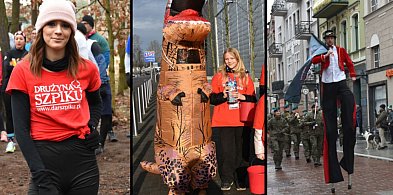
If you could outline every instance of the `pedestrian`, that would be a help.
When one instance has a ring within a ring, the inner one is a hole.
[[[320,161],[321,156],[323,147],[322,148],[323,142],[323,138],[324,134],[323,129],[324,126],[322,118],[322,112],[314,106],[313,104],[312,109],[317,109],[313,121],[314,121],[311,132],[310,136],[311,148],[311,153],[315,168],[322,165]]]
[[[7,52],[4,57],[3,64],[3,72],[2,87],[3,99],[5,108],[6,116],[5,120],[6,122],[7,141],[8,143],[6,149],[6,153],[13,153],[16,149],[15,145],[14,134],[13,115],[11,107],[11,95],[4,93],[7,87],[8,81],[9,83],[10,76],[14,68],[17,64],[27,53],[25,49],[26,39],[26,35],[22,31],[18,31],[13,35],[14,39],[15,47]]]
[[[210,96],[210,102],[214,107],[212,119],[212,130],[218,132],[221,144],[222,153],[218,155],[221,162],[218,162],[221,181],[221,190],[226,191],[231,189],[235,179],[234,174],[238,168],[244,166],[245,163],[243,159],[243,136],[245,136],[246,128],[250,128],[245,123],[240,121],[239,102],[256,102],[254,85],[250,77],[246,72],[245,66],[237,49],[233,48],[229,48],[225,50],[223,57],[224,64],[220,66],[218,73],[215,74],[212,79],[212,93]],[[236,190],[245,190],[245,185],[235,181],[238,185]]]
[[[106,39],[101,35],[94,29],[94,21],[93,17],[89,15],[85,15],[82,19],[82,23],[85,25],[87,32],[86,36],[88,39],[95,40],[99,44],[101,51],[105,58],[106,66],[105,70],[107,70],[109,66],[110,62],[110,54],[109,45]],[[112,110],[111,106],[109,111],[109,107],[104,107],[103,115],[105,115],[104,120],[109,122],[108,123],[108,128],[110,124],[110,128],[107,133],[108,137],[111,142],[115,142],[118,141],[112,127]],[[106,74],[103,75],[102,72],[100,73],[102,85],[101,88],[101,96],[104,96],[112,101],[112,97],[111,88],[109,81],[110,77]],[[104,98],[102,102],[106,102]]]
[[[307,163],[310,163],[311,161],[312,147],[310,138],[312,129],[312,127],[314,124],[314,123],[311,112],[309,114],[307,110],[303,110],[303,114],[299,125],[301,128],[301,138],[303,145],[304,151],[304,155]]]
[[[324,147],[323,155],[327,162],[324,161],[325,183],[336,183],[344,180],[341,172],[340,165],[349,175],[353,173],[354,157],[354,148],[356,140],[355,122],[354,118],[356,111],[354,95],[347,86],[344,65],[348,68],[350,77],[354,82],[356,79],[356,74],[353,63],[345,49],[334,44],[336,37],[334,32],[331,29],[324,32],[323,37],[329,49],[327,53],[325,54],[318,55],[312,58],[312,63],[315,64],[321,63],[321,90],[322,100],[321,104],[323,109],[323,116],[325,127],[325,138],[327,146]],[[344,154],[340,162],[338,162],[336,145],[337,135],[337,100],[339,100],[341,104],[341,116],[343,129],[343,142],[344,146],[343,152]]]
[[[260,78],[259,83],[259,98],[256,109],[255,113],[253,126],[254,130],[254,133],[253,140],[255,157],[261,160],[265,160],[265,156],[266,152],[264,142],[265,144],[265,137],[264,132],[266,131],[265,118],[265,96],[266,92],[265,77],[265,66],[266,65],[262,64],[262,69]],[[250,163],[254,163],[252,159]]]
[[[131,49],[131,45],[130,47],[131,43],[130,36],[129,34],[128,39],[126,44],[126,48],[125,63],[125,67],[126,79],[128,87],[130,87],[131,81],[130,65],[131,63],[130,64]]]
[[[289,126],[286,120],[281,116],[281,112],[277,109],[274,113],[274,117],[268,121],[267,128],[271,141],[273,152],[274,150],[273,158],[276,170],[280,170],[282,169],[281,162],[282,164],[283,155],[283,151],[286,144],[286,136],[290,135]]]
[[[299,147],[301,140],[301,134],[300,121],[299,122],[300,115],[296,111],[298,108],[298,106],[295,106],[291,109],[294,111],[292,111],[290,116],[287,121],[289,126],[290,130],[291,141],[294,143],[293,146],[293,151],[295,156],[295,160],[299,160]]]
[[[101,114],[100,133],[100,146],[97,148],[96,153],[97,155],[104,152],[106,138],[109,132],[113,132],[112,129],[112,95],[110,85],[108,81],[107,67],[104,56],[101,49],[100,45],[96,41],[91,39],[87,39],[86,46],[88,50],[93,56],[100,73],[101,85],[100,89],[100,93],[103,105],[103,109]],[[84,25],[80,22],[77,27],[85,36],[87,32]],[[110,137],[110,141],[114,142],[118,140],[114,134]]]
[[[391,140],[390,140],[389,144],[393,144],[393,109],[392,111],[393,107],[392,105],[389,105],[388,108],[388,127],[390,132],[390,136]]]
[[[0,47],[0,141],[2,142],[6,142],[8,141],[7,134],[4,123],[4,119],[6,118],[5,114],[4,101],[3,102],[4,91],[2,90],[3,69],[3,54]]]
[[[284,147],[284,150],[286,154],[286,157],[291,157],[291,138],[290,134],[289,134],[285,136],[286,144]],[[291,118],[292,111],[289,110],[289,104],[285,104],[284,107],[284,111],[283,115],[284,119],[288,120],[287,121],[288,123],[290,116]]]
[[[99,72],[93,63],[80,57],[74,37],[76,29],[76,18],[70,2],[63,0],[56,1],[44,1],[39,8],[39,13],[35,26],[37,33],[36,41],[32,44],[29,54],[17,64],[11,75],[6,91],[11,97],[12,109],[15,121],[14,123],[18,144],[26,161],[31,173],[31,177],[28,194],[98,194],[99,182],[99,172],[94,151],[99,145],[99,134],[96,129],[102,108],[99,92],[100,84]]]
[[[360,129],[358,131],[359,133],[360,136],[363,132],[362,119],[362,111],[361,106],[357,104],[356,107],[356,127]]]
[[[37,29],[33,28],[30,34],[30,41],[26,43],[25,47],[26,51],[29,51],[31,46],[34,41],[36,37],[36,30]]]
[[[86,35],[87,32],[85,27],[82,23],[78,23],[77,26],[77,30],[75,34],[75,39],[77,43],[78,49],[80,56],[91,61],[95,64],[97,65],[96,58],[95,60],[94,56],[91,51],[89,47],[88,49],[88,43],[85,35]]]
[[[378,107],[380,107],[379,113],[378,113],[376,122],[375,122],[377,130],[378,130],[379,136],[381,140],[381,141],[379,144],[378,149],[383,149],[387,148],[385,134],[385,130],[387,130],[388,124],[387,120],[388,114],[385,109],[386,107],[386,105],[384,104],[382,104]]]

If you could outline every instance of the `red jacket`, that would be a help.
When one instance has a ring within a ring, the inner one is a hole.
[[[336,45],[338,55],[338,59],[339,67],[342,71],[345,71],[344,67],[344,63],[348,68],[350,76],[351,77],[356,77],[356,73],[354,67],[354,65],[347,52],[344,48],[337,46]],[[322,55],[318,55],[312,58],[312,63],[315,64],[321,63],[321,71],[320,75],[326,69],[327,69],[330,64],[330,59],[329,57],[325,58],[325,54],[320,54]]]
[[[240,114],[239,109],[230,110],[228,103],[222,103],[222,104],[214,106],[214,109],[212,119],[212,127],[234,127],[245,126],[246,124],[240,121]],[[238,92],[245,95],[255,95],[254,84],[248,75],[243,81],[244,85],[240,86],[238,77],[235,78],[238,84]],[[219,93],[224,91],[225,81],[223,81],[223,77],[220,72],[213,76],[211,86],[212,84],[212,93]],[[234,79],[233,73],[229,73],[229,78]]]

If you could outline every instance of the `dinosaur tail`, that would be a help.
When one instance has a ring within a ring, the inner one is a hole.
[[[145,161],[141,161],[143,162],[140,162],[140,166],[143,167],[141,168],[151,173],[156,174],[160,174],[159,167],[157,163]]]

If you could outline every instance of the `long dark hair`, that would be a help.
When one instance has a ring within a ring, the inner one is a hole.
[[[43,37],[43,27],[37,33],[36,40],[32,43],[29,54],[24,58],[30,60],[30,69],[33,74],[34,75],[40,77],[41,75],[42,64],[45,56],[45,48],[46,44]],[[78,71],[78,66],[81,61],[77,46],[76,40],[74,38],[75,32],[72,30],[71,34],[67,43],[65,47],[65,55],[68,56],[68,66],[67,71],[68,75],[74,77],[72,78],[76,78]]]

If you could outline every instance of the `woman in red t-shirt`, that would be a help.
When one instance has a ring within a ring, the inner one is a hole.
[[[212,79],[212,92],[210,98],[210,103],[215,106],[212,118],[212,130],[218,134],[221,144],[217,144],[218,152],[218,169],[221,180],[221,190],[230,190],[233,183],[235,181],[237,185],[237,190],[245,190],[244,181],[239,180],[237,179],[243,177],[239,175],[235,177],[235,173],[244,175],[244,173],[238,173],[236,170],[244,164],[243,155],[243,150],[250,147],[243,147],[243,138],[248,137],[247,132],[249,133],[250,129],[249,124],[246,124],[240,121],[240,117],[239,104],[244,101],[249,102],[256,102],[255,91],[253,82],[246,72],[245,66],[238,51],[234,48],[228,48],[224,53],[223,58],[224,64],[219,69]]]
[[[11,103],[14,121],[16,139],[32,174],[28,194],[97,194],[99,185],[99,173],[94,150],[99,146],[99,134],[95,127],[98,123],[102,108],[99,90],[101,84],[98,70],[93,63],[80,57],[74,37],[76,29],[76,21],[73,3],[63,0],[44,1],[40,7],[40,11],[35,25],[37,36],[30,49],[30,53],[20,62],[15,66],[9,80],[6,91],[11,97]]]

